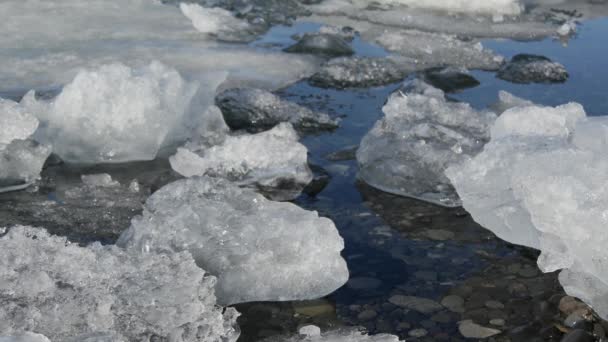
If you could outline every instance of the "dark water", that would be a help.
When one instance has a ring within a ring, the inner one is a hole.
[[[556,304],[564,294],[556,279],[556,274],[540,274],[535,265],[536,251],[506,243],[478,225],[461,209],[445,209],[417,201],[383,193],[357,181],[357,165],[354,159],[336,161],[328,160],[327,155],[333,152],[353,149],[377,120],[383,116],[381,109],[389,94],[398,88],[400,84],[361,90],[329,90],[316,88],[303,81],[282,91],[281,96],[304,105],[343,118],[340,128],[331,133],[304,137],[302,141],[309,149],[311,162],[325,169],[332,177],[328,186],[314,198],[303,195],[297,202],[301,207],[317,211],[333,220],[345,241],[344,256],[348,263],[352,279],[348,284],[321,301],[285,303],[255,303],[238,306],[242,313],[243,341],[254,341],[263,336],[296,331],[299,324],[312,323],[325,327],[340,325],[360,325],[375,333],[382,332],[393,333],[412,340],[460,340],[456,322],[471,318],[477,323],[500,329],[503,333],[492,339],[517,341],[552,340],[559,341],[563,333],[558,329],[561,319]],[[544,55],[565,65],[571,77],[565,84],[543,84],[519,85],[500,80],[492,72],[472,71],[482,85],[451,96],[481,109],[495,102],[499,90],[504,90],[537,103],[552,106],[575,101],[583,104],[590,116],[608,114],[608,40],[608,19],[587,21],[580,27],[577,35],[568,42],[548,38],[542,41],[526,42],[486,40],[483,44],[508,58],[520,53]],[[444,310],[427,314],[401,309],[388,301],[392,295],[403,295],[427,298],[439,302],[450,293],[465,300],[463,312]],[[304,22],[294,27],[277,27],[253,45],[261,44],[279,49],[293,43],[292,34],[318,30],[319,25]],[[381,48],[356,40],[357,55],[376,56],[386,54]],[[408,332],[418,328],[425,329],[427,336],[412,338]],[[491,319],[505,320],[504,326],[489,326]],[[502,309],[485,303],[491,300],[500,302]]]

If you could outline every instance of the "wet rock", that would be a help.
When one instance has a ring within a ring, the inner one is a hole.
[[[587,319],[589,316],[589,311],[585,309],[581,309],[574,312],[567,316],[564,321],[564,325],[570,328],[577,329],[591,330],[592,326],[591,322]]]
[[[563,83],[568,79],[569,75],[566,69],[562,64],[552,61],[548,58],[543,56],[524,54],[520,54],[513,57],[510,62],[504,65],[497,73],[497,77],[510,82],[526,84],[529,83]]]
[[[433,230],[428,230],[424,232],[424,236],[425,234],[429,239],[441,241],[449,240],[453,239],[455,235],[453,232],[445,230],[439,229],[431,229]]]
[[[491,319],[489,323],[495,326],[504,326],[505,324],[505,320],[500,318],[495,318],[497,319]]]
[[[332,315],[335,311],[334,306],[329,302],[325,300],[314,300],[310,301],[294,302],[294,310],[296,313],[310,317],[315,317],[319,316]]]
[[[358,148],[358,145],[354,145],[356,146],[351,146],[339,151],[333,152],[325,156],[325,160],[326,159],[330,161],[343,161],[354,160],[356,157],[356,152]]]
[[[373,289],[377,288],[381,285],[381,281],[377,279],[368,277],[355,277],[357,278],[352,278],[347,282],[347,286],[352,289],[355,290],[360,290]]]
[[[464,312],[464,299],[461,297],[457,295],[451,295],[444,297],[441,302],[441,304],[449,310],[453,312],[461,313]]]
[[[485,306],[488,308],[493,309],[502,309],[504,308],[504,304],[501,303],[501,302],[493,300],[490,300],[485,302]]]
[[[460,321],[458,328],[463,337],[470,338],[479,338],[481,339],[490,337],[501,333],[501,330],[485,327],[475,323],[471,320]]]
[[[234,130],[244,129],[250,132],[257,132],[269,129],[282,122],[290,122],[297,130],[302,131],[329,130],[338,127],[338,122],[324,113],[315,112],[307,108],[285,100],[265,90],[253,88],[232,88],[224,91],[217,95],[215,100],[216,104],[221,110],[225,120],[229,127]]]
[[[593,336],[585,331],[580,329],[575,329],[566,334],[561,340],[561,342],[593,342],[594,340]]]
[[[314,197],[323,191],[328,184],[331,180],[331,176],[326,170],[321,167],[316,165],[310,164],[309,166],[313,174],[313,180],[301,191],[311,197]]]
[[[448,67],[443,68],[433,68],[426,70],[422,76],[424,81],[437,88],[442,90],[447,93],[453,93],[480,85],[480,82],[472,76],[466,68]]]
[[[403,308],[409,309],[421,313],[426,314],[430,314],[443,309],[442,305],[432,300],[425,298],[410,296],[399,295],[395,295],[389,298],[389,302]]]
[[[589,307],[588,306],[575,298],[570,296],[565,296],[560,300],[559,305],[559,310],[563,313],[567,315],[569,315],[578,310],[582,309],[586,309]]]
[[[528,266],[518,271],[518,274],[523,277],[529,278],[534,277],[537,275],[538,275],[538,269],[534,267],[530,266]]]
[[[437,279],[437,272],[431,271],[418,271],[414,273],[414,276],[418,279],[426,281],[436,281]]]
[[[330,57],[350,56],[354,54],[354,50],[350,46],[344,39],[337,35],[322,33],[314,33],[310,34],[306,34],[295,44],[283,50],[286,52],[293,53],[302,53],[320,55]]]
[[[407,77],[416,68],[413,65],[397,58],[387,57],[363,57],[355,56],[353,57],[345,57],[333,59],[324,64],[319,71],[310,78],[309,82],[316,87],[341,89],[350,88],[365,88],[386,85],[398,82]]]

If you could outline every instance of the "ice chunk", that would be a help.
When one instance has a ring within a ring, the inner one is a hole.
[[[604,157],[607,144],[608,121],[606,117],[586,118],[583,108],[577,104],[568,104],[554,108],[530,106],[512,108],[501,115],[492,129],[492,140],[485,147],[482,153],[458,166],[450,167],[446,172],[461,196],[464,206],[478,222],[507,241],[540,249],[541,253],[538,262],[541,269],[548,272],[563,269],[559,280],[569,294],[579,297],[595,308],[602,317],[608,317],[608,270],[605,263],[605,237],[604,230],[607,214],[608,193],[606,185],[606,175],[608,171],[608,159]]]
[[[49,146],[39,144],[29,139],[34,132],[35,132],[39,125],[39,121],[22,106],[15,102],[6,100],[0,98],[0,192],[22,189],[38,178],[45,162],[51,151]]]
[[[298,142],[298,136],[289,123],[283,123],[268,131],[252,135],[248,134],[227,137],[223,143],[213,146],[187,144],[185,148],[179,148],[177,153],[169,159],[173,169],[182,175],[187,177],[207,175],[208,176],[225,178],[241,186],[255,188],[267,193],[269,197],[278,200],[290,200],[298,196],[302,190],[312,179],[312,174],[307,162],[307,148]]]
[[[216,100],[216,104],[222,111],[225,121],[231,128],[236,130],[243,129],[253,132],[268,129],[282,122],[289,122],[294,125],[296,129],[306,131],[313,130],[337,128],[338,122],[324,113],[315,112],[309,109],[283,99],[267,91],[261,89],[247,88],[235,88],[229,89],[217,95]]]
[[[354,50],[350,46],[341,36],[324,33],[311,33],[309,34],[305,34],[298,42],[284,50],[285,51],[291,53],[302,53],[313,54],[331,57],[349,56],[354,54]]]
[[[304,335],[287,337],[285,336],[268,338],[263,340],[263,342],[400,342],[399,338],[396,336],[387,334],[369,335],[363,333],[354,328],[345,328],[337,330],[326,332],[319,335]]]
[[[135,250],[164,252],[171,256],[175,252],[187,250],[191,252],[199,266],[218,277],[216,288],[218,302],[225,305],[251,301],[301,300],[321,297],[330,293],[345,283],[348,278],[348,269],[339,252],[344,248],[343,241],[331,220],[319,217],[317,213],[304,210],[291,203],[270,201],[250,190],[239,188],[226,180],[204,177],[194,177],[172,183],[157,191],[147,200],[143,215],[134,219],[131,226],[119,239],[118,244]]]
[[[81,71],[70,84],[66,85],[58,96],[51,101],[37,100],[31,94],[23,101],[24,105],[32,109],[42,123],[37,139],[52,144],[54,152],[65,161],[79,163],[122,162],[134,160],[149,160],[154,159],[162,145],[170,143],[179,133],[187,119],[191,101],[198,90],[198,84],[185,81],[177,71],[158,62],[153,62],[149,66],[139,69],[132,69],[122,64],[105,65],[97,69]]]
[[[196,4],[180,3],[180,8],[183,14],[191,20],[195,28],[201,33],[217,35],[224,40],[241,40],[244,33],[252,30],[246,21],[239,20],[230,12],[221,8],[206,8]]]
[[[116,337],[115,341],[126,340],[174,339],[178,341],[236,341],[239,334],[235,324],[238,315],[234,309],[222,309],[217,307],[213,289],[215,278],[208,276],[205,271],[197,267],[188,253],[176,253],[163,255],[130,253],[115,246],[103,246],[96,244],[86,247],[70,244],[66,239],[49,235],[45,230],[30,227],[16,226],[0,239],[0,280],[0,330],[5,334],[16,335],[28,331],[35,331],[46,336],[53,341],[68,341],[81,335],[96,332],[110,332]]]
[[[530,101],[517,97],[510,93],[500,90],[498,96],[498,101],[489,107],[498,114],[502,113],[508,109],[515,107],[522,106],[530,106],[535,104]]]
[[[357,160],[360,168],[359,177],[372,186],[388,192],[420,199],[446,206],[459,206],[460,202],[449,181],[442,172],[451,164],[460,162],[479,152],[489,137],[489,128],[497,116],[491,111],[477,111],[468,104],[448,101],[442,91],[417,80],[411,86],[408,93],[399,92],[392,95],[383,109],[385,117],[377,122],[363,139],[357,153]]]
[[[405,58],[393,57],[356,57],[345,57],[332,59],[323,65],[319,71],[310,77],[310,83],[315,86],[325,88],[352,88],[359,87],[364,88],[385,85],[401,81],[410,73],[418,69],[417,64],[413,61]]]
[[[106,173],[102,174],[97,174],[83,175],[81,176],[82,182],[88,186],[97,187],[109,187],[120,186],[120,183],[112,179],[111,175]]]
[[[563,83],[568,79],[569,75],[565,68],[562,64],[553,61],[543,56],[520,54],[513,57],[510,62],[504,65],[497,73],[498,78],[515,83]]]

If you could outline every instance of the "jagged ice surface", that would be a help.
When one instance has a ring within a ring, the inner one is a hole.
[[[608,190],[605,179],[608,172],[608,158],[604,155],[608,144],[608,120],[604,117],[587,118],[581,105],[571,103],[556,108],[531,106],[520,106],[507,111],[498,119],[492,129],[492,140],[485,147],[482,153],[460,165],[449,168],[446,173],[452,181],[463,201],[464,206],[480,224],[493,231],[500,237],[511,242],[540,249],[541,253],[538,262],[541,269],[548,272],[563,269],[559,278],[567,293],[587,301],[602,317],[608,317],[608,271],[605,262],[607,256],[605,250],[606,239],[604,232],[607,218]]]
[[[39,140],[53,145],[53,151],[65,161],[82,163],[117,162],[154,159],[161,146],[168,143],[174,138],[185,135],[182,127],[189,123],[194,124],[188,114],[192,100],[198,89],[198,83],[185,81],[176,70],[155,61],[148,66],[140,69],[133,69],[122,64],[104,65],[97,69],[80,71],[72,82],[66,85],[57,97],[49,101],[37,100],[33,93],[29,93],[21,103],[37,116],[42,124],[37,136]]]
[[[447,166],[463,161],[466,157],[478,153],[489,138],[488,133],[489,128],[496,118],[496,114],[490,111],[477,111],[468,104],[448,101],[442,91],[419,81],[415,81],[406,93],[398,92],[392,95],[383,109],[385,117],[377,122],[363,139],[357,152],[357,160],[360,168],[359,177],[367,183],[379,189],[396,194],[408,196],[447,206],[459,206],[460,202],[456,193],[443,173]]]
[[[118,244],[130,249],[171,254],[186,250],[191,252],[199,266],[218,277],[216,288],[218,302],[225,305],[251,301],[300,300],[317,298],[329,294],[344,284],[348,278],[348,269],[339,252],[344,248],[343,241],[332,221],[318,216],[316,212],[306,211],[291,203],[273,202],[250,190],[240,188],[225,180],[206,177],[194,177],[172,183],[160,189],[147,200],[143,215],[134,219],[131,226],[119,239]]]
[[[312,179],[312,173],[307,162],[307,148],[298,142],[299,136],[289,123],[283,123],[270,130],[256,134],[248,134],[232,136],[227,136],[223,142],[214,146],[200,146],[193,144],[189,144],[184,148],[179,148],[176,154],[170,158],[171,165],[174,170],[184,176],[189,177],[202,175],[225,178],[239,185],[259,189],[269,193],[272,198],[283,200],[293,199],[299,195],[301,191]]]
[[[90,337],[94,333],[102,333],[113,337],[113,341],[128,340],[132,341],[158,338],[173,341],[214,341],[221,342],[236,341],[239,334],[235,326],[237,314],[234,309],[223,310],[216,306],[213,288],[215,278],[207,276],[203,270],[197,267],[188,253],[176,253],[165,255],[130,253],[115,246],[102,246],[97,243],[84,248],[70,243],[64,238],[49,235],[45,230],[31,227],[14,226],[0,240],[0,304],[0,329],[4,334],[19,335],[25,332],[33,332],[44,335],[53,341],[86,340],[82,335]]]

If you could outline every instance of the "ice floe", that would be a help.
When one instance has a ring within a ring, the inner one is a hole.
[[[119,239],[118,244],[131,250],[165,253],[169,255],[182,251],[190,251],[199,266],[218,277],[216,292],[219,304],[230,304],[252,301],[297,300],[318,298],[328,294],[344,284],[348,278],[348,269],[339,252],[344,248],[343,241],[331,220],[319,217],[317,213],[304,210],[291,203],[269,201],[262,196],[248,189],[242,189],[225,180],[206,177],[194,177],[172,183],[160,189],[147,200],[143,215],[134,219],[131,226]]]
[[[562,269],[560,280],[566,292],[587,302],[603,317],[608,317],[608,270],[605,264],[604,232],[608,195],[605,176],[608,172],[608,160],[604,157],[608,141],[608,122],[605,117],[586,117],[585,112],[580,104],[570,103],[559,107],[519,106],[502,113],[492,128],[491,140],[477,156],[449,168],[446,173],[453,183],[463,201],[463,205],[476,221],[507,241],[539,249],[541,253],[538,262],[541,269],[547,272]]]
[[[216,280],[195,264],[189,253],[175,253],[162,255],[131,253],[114,246],[102,246],[98,244],[83,247],[67,242],[65,238],[52,236],[42,229],[15,225],[0,240],[0,280],[0,330],[4,334],[18,336],[16,341],[45,340],[40,336],[34,336],[28,332],[42,334],[52,341],[73,341],[102,340],[92,338],[94,333],[107,336],[106,341],[129,341],[157,339],[176,341],[215,341],[219,342],[236,341],[240,332],[236,326],[237,311],[233,309],[223,309],[217,306],[213,287]]]

